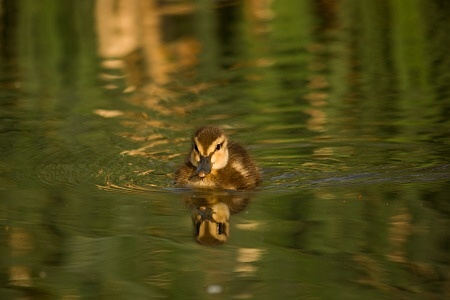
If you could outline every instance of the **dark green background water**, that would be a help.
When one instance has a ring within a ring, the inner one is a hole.
[[[0,0],[0,299],[413,299],[445,299],[450,297],[450,138],[450,2],[434,0],[312,1],[285,0],[263,1],[62,1]],[[193,129],[204,124],[218,124],[234,139],[246,145],[265,174],[262,187],[252,195],[248,207],[232,216],[229,243],[219,247],[206,247],[195,243],[186,191],[172,188],[173,173],[186,154]]]

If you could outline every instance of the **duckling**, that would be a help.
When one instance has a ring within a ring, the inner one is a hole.
[[[175,182],[177,186],[181,186],[195,188],[201,188],[239,190],[245,190],[252,189],[259,185],[261,181],[261,174],[259,169],[253,161],[245,148],[237,143],[228,140],[224,133],[220,128],[213,126],[206,126],[198,129],[194,134],[192,140],[192,146],[184,164],[179,167],[175,175]]]

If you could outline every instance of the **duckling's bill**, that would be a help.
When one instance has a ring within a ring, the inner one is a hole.
[[[198,164],[198,166],[195,172],[195,175],[197,175],[202,178],[211,173],[212,166],[211,161],[211,155],[205,156],[200,155],[200,160]]]

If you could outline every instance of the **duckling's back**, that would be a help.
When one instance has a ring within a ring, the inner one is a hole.
[[[228,146],[229,154],[229,159],[226,167],[218,172],[218,180],[223,187],[231,189],[242,190],[252,189],[256,187],[260,184],[262,179],[261,172],[252,159],[245,148],[239,144],[231,141]]]

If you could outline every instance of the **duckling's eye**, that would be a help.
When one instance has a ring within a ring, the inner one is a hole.
[[[199,150],[196,144],[194,142],[194,150],[197,152],[199,152]]]
[[[224,233],[224,223],[217,223],[217,232],[220,236],[221,235]]]
[[[221,144],[217,144],[216,149],[217,151],[221,149],[223,143],[219,143]]]

